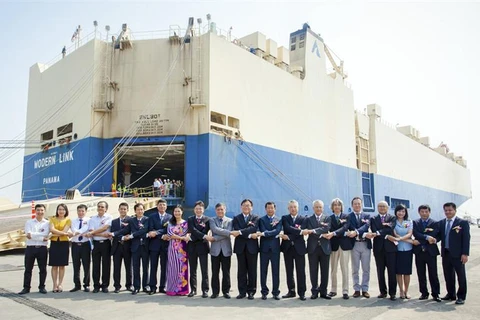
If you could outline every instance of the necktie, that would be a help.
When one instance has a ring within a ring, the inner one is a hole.
[[[201,218],[196,218],[197,224],[200,224],[201,222]]]
[[[248,216],[244,216],[245,223],[247,223],[248,219]]]
[[[79,219],[79,225],[78,229],[80,230],[82,227],[82,219]],[[78,238],[79,241],[82,241],[83,237],[83,236],[80,235]]]
[[[424,229],[426,229],[428,224],[428,220],[421,220],[423,221],[423,225]]]
[[[445,248],[448,249],[449,249],[449,232],[450,234],[452,220],[450,218],[448,221],[447,219],[447,224],[445,234]]]
[[[385,215],[381,215],[381,222],[384,223],[385,221]]]
[[[360,220],[360,214],[356,213],[355,215],[356,215],[357,222],[361,221]]]
[[[223,220],[222,217],[221,219],[220,217],[219,220],[222,224]]]

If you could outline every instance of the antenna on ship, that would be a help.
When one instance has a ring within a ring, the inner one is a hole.
[[[93,22],[94,28],[94,38],[96,38],[97,33],[98,23],[95,19]]]
[[[207,14],[206,16],[208,25],[207,29],[209,33],[210,30],[211,18],[211,14]]]
[[[108,42],[109,33],[110,29],[110,26],[108,25],[105,26],[106,34],[106,41]]]
[[[201,18],[197,18],[198,28],[199,28],[198,35],[199,36],[201,35],[202,29],[202,20]]]

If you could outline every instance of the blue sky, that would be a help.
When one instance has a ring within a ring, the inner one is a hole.
[[[156,2],[73,2],[69,1],[19,2],[1,2],[0,4],[0,17],[2,22],[0,60],[2,64],[0,75],[1,111],[5,120],[0,129],[0,139],[11,139],[24,130],[28,87],[28,74],[30,66],[37,62],[47,62],[60,53],[63,45],[71,45],[70,39],[77,25],[81,24],[85,35],[93,30],[93,20],[97,20],[101,30],[107,23],[115,33],[120,29],[122,23],[127,22],[133,31],[164,30],[175,23],[185,27],[189,16],[205,18],[209,12],[219,28],[227,29],[232,26],[234,35],[241,36],[259,30],[280,44],[287,45],[289,33],[300,28],[307,21],[314,31],[321,34],[325,41],[344,61],[354,92],[356,109],[363,109],[368,103],[379,103],[383,109],[383,117],[393,124],[411,124],[431,138],[433,146],[444,140],[456,154],[465,156],[471,169],[474,196],[480,192],[480,156],[478,150],[479,126],[474,122],[479,114],[480,96],[478,86],[480,82],[480,44],[478,33],[480,29],[480,2],[447,2],[425,1],[420,2],[392,1],[369,2],[363,1],[278,2],[186,2],[182,1]],[[21,180],[21,170],[15,169],[22,161],[23,151],[21,150],[1,165],[0,195],[19,201],[21,183],[8,188],[1,187]]]

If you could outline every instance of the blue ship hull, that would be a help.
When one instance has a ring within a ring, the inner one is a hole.
[[[207,207],[206,214],[213,216],[215,203],[225,202],[229,215],[239,212],[241,199],[248,198],[254,202],[254,212],[263,215],[263,206],[266,201],[274,201],[277,205],[277,212],[282,215],[287,213],[288,200],[295,199],[300,203],[300,213],[312,213],[312,201],[316,199],[324,200],[327,212],[331,199],[338,197],[342,199],[347,211],[350,206],[350,200],[356,196],[362,197],[366,206],[365,211],[375,212],[374,204],[384,199],[393,207],[398,203],[405,203],[409,208],[411,217],[417,217],[416,208],[421,204],[428,203],[432,208],[432,216],[438,219],[443,216],[442,204],[451,201],[459,205],[466,201],[468,197],[375,174],[366,174],[358,170],[295,154],[246,142],[230,139],[214,134],[205,134],[196,136],[181,136],[176,138],[174,143],[185,143],[185,188],[184,205],[189,208],[198,200],[204,201]],[[109,153],[120,139],[85,138],[65,146],[57,147],[25,157],[22,192],[22,201],[28,201],[63,196],[66,190],[75,186],[79,189],[83,189],[97,176],[96,172],[83,181]],[[111,192],[113,172],[113,157],[110,157],[103,175],[91,184],[83,193]],[[173,137],[137,138],[135,144],[169,143]]]

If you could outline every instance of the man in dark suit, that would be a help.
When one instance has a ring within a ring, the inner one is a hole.
[[[368,234],[370,220],[370,216],[366,213],[362,213],[362,199],[359,197],[354,197],[351,202],[353,211],[350,215],[350,230],[347,234],[348,237],[356,241],[352,250],[352,273],[354,293],[352,297],[356,298],[360,297],[360,289],[362,292],[362,296],[366,298],[370,297],[368,292],[369,288],[370,269],[371,251],[372,247],[371,240],[365,236]],[[362,280],[361,283],[359,274],[360,270],[360,264],[362,269]]]
[[[130,219],[126,227],[116,232],[111,233],[112,237],[120,238],[123,241],[130,241],[131,243],[132,260],[133,268],[133,281],[134,289],[131,294],[136,295],[140,289],[140,282],[142,283],[143,291],[149,294],[150,290],[148,283],[149,278],[148,275],[149,260],[148,247],[148,239],[146,236],[148,229],[148,218],[144,216],[144,205],[138,202],[134,207],[135,217]],[[142,265],[142,277],[140,273],[140,261]]]
[[[344,300],[349,299],[348,291],[349,285],[349,262],[352,248],[355,242],[354,239],[347,237],[347,232],[351,229],[350,222],[350,216],[344,212],[343,202],[339,198],[335,198],[332,202],[330,208],[333,213],[330,217],[331,225],[330,231],[333,236],[330,240],[331,249],[332,251],[330,255],[331,278],[331,291],[328,295],[333,298],[337,293],[337,275],[338,265],[340,262],[340,267],[342,275],[342,296]]]
[[[148,234],[149,242],[150,276],[150,290],[149,294],[151,295],[155,294],[157,287],[157,281],[158,279],[157,274],[159,262],[160,259],[160,268],[161,268],[158,292],[162,293],[166,293],[165,289],[166,281],[166,272],[168,252],[168,247],[170,238],[167,233],[167,229],[168,223],[172,216],[166,212],[167,207],[167,203],[165,199],[159,199],[157,203],[157,208],[158,212],[152,214],[149,218],[149,230]]]
[[[201,289],[202,287],[202,298],[207,298],[209,289],[208,272],[208,260],[209,246],[208,241],[212,238],[207,234],[210,230],[209,220],[208,217],[204,216],[204,203],[201,201],[196,201],[194,208],[195,215],[188,218],[188,232],[190,235],[190,240],[187,245],[187,250],[190,269],[190,286],[191,290],[188,297],[194,297],[197,293],[197,264],[200,259],[200,265],[202,276]]]
[[[380,201],[377,206],[379,215],[371,218],[370,224],[372,232],[365,236],[373,238],[373,251],[375,259],[377,271],[377,275],[379,286],[380,294],[377,298],[383,298],[387,297],[387,287],[385,277],[385,268],[387,269],[388,275],[388,293],[392,301],[396,300],[396,288],[397,284],[396,277],[396,255],[397,249],[395,243],[388,238],[389,235],[393,239],[393,232],[395,225],[395,216],[391,214],[388,214],[388,204],[384,201]]]
[[[114,237],[112,240],[112,244],[111,253],[113,257],[113,276],[115,293],[119,293],[121,286],[121,273],[122,259],[124,265],[126,278],[125,285],[126,289],[133,292],[132,283],[132,270],[131,247],[131,241],[123,241],[118,237]],[[128,226],[130,218],[127,214],[129,209],[128,203],[121,203],[118,209],[120,217],[112,220],[111,231],[114,233],[123,229]]]
[[[443,270],[447,289],[447,295],[442,298],[442,300],[456,300],[456,304],[463,305],[465,302],[467,290],[467,282],[465,269],[465,265],[468,261],[470,245],[470,229],[468,221],[462,219],[456,216],[456,205],[451,202],[443,204],[444,213],[446,218],[441,220],[439,224],[439,234],[441,242],[441,250]],[[458,290],[455,294],[455,273],[457,276],[459,284]]]
[[[323,213],[324,203],[320,200],[315,200],[313,203],[314,214],[304,220],[302,227],[304,235],[308,235],[307,245],[307,249],[309,261],[310,278],[312,287],[311,290],[312,294],[311,299],[317,299],[320,293],[320,297],[329,300],[332,298],[327,295],[327,291],[329,271],[329,265],[331,249],[330,240],[332,238],[333,234],[329,232],[331,227],[330,217]],[[318,282],[319,264],[321,273],[320,282],[320,286],[318,286]]]
[[[295,265],[298,290],[297,290],[300,300],[305,301],[306,284],[305,269],[305,254],[307,253],[305,244],[304,233],[301,228],[306,217],[298,215],[298,202],[295,200],[291,200],[288,205],[289,215],[282,216],[282,224],[284,232],[281,236],[282,240],[281,246],[281,250],[284,254],[284,258],[286,271],[288,293],[281,298],[291,298],[295,297],[294,262]]]
[[[439,227],[437,222],[430,218],[430,207],[427,205],[421,205],[418,209],[420,218],[413,222],[413,234],[415,238],[414,243],[413,251],[415,255],[415,262],[421,295],[419,299],[424,300],[428,299],[429,294],[427,284],[426,272],[427,274],[427,267],[433,300],[441,303],[440,294],[440,286],[437,268],[437,257],[439,254],[437,243],[437,239],[439,236]]]
[[[266,215],[259,219],[259,230],[258,234],[260,237],[260,256],[261,286],[262,300],[266,300],[269,292],[267,285],[268,264],[271,263],[272,280],[272,293],[275,300],[280,300],[279,281],[280,255],[280,240],[279,235],[282,229],[282,224],[280,219],[275,216],[276,206],[274,202],[266,202],[265,207]]]
[[[251,213],[253,207],[253,203],[250,199],[246,199],[241,202],[241,207],[242,213],[234,217],[233,222],[233,231],[230,233],[235,237],[234,252],[237,256],[238,264],[238,270],[237,277],[239,294],[236,299],[244,299],[248,293],[248,299],[253,300],[256,292],[258,251],[259,251],[257,236],[258,223],[259,217]]]

